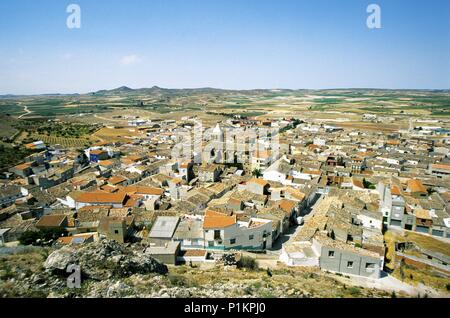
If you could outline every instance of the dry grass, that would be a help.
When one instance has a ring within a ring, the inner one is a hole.
[[[395,242],[397,242],[399,238],[398,239],[398,235],[395,233],[391,231],[387,231],[384,235],[384,239],[386,244],[387,249],[385,259],[385,264],[388,268],[393,270],[395,266],[394,262],[392,261],[394,256],[395,248]]]
[[[444,275],[434,271],[431,267],[422,268],[418,268],[414,266],[408,265],[403,265],[401,270],[397,267],[393,273],[393,276],[411,285],[416,286],[420,284],[431,287],[436,290],[441,291],[448,293],[447,287],[450,283],[450,278],[444,276]]]
[[[390,259],[393,252],[395,242],[413,242],[422,248],[436,252],[441,253],[450,257],[450,244],[438,239],[425,235],[409,231],[404,231],[403,235],[399,232],[387,231],[384,236],[386,244],[388,245],[388,249],[387,258]]]
[[[44,270],[42,265],[51,250],[43,249],[23,251],[19,253],[11,255],[0,255],[0,297],[44,297],[47,295],[38,286],[34,286],[35,288],[24,287],[21,281],[26,277],[30,277],[35,273],[41,272]]]
[[[419,246],[425,249],[434,251],[445,255],[450,257],[450,244],[434,238],[432,237],[427,236],[411,232],[406,232],[405,239],[407,241],[411,241],[415,243]]]
[[[207,270],[193,269],[187,266],[170,267],[170,274],[176,283],[180,281],[193,286],[203,286],[211,284],[223,284],[228,282],[239,284],[244,284],[250,288],[253,296],[262,297],[276,297],[269,291],[276,289],[283,291],[281,297],[290,297],[287,291],[304,291],[312,297],[330,297],[334,298],[351,297],[390,297],[389,293],[383,291],[347,285],[342,283],[331,275],[314,268],[287,268],[271,269],[271,276],[268,275],[267,271],[262,269],[254,271],[242,269],[229,269],[225,270],[221,267],[217,267]],[[236,298],[248,292],[248,287],[243,290],[236,291]]]
[[[401,267],[393,262],[395,246],[395,242],[413,242],[422,248],[449,255],[450,249],[450,244],[444,242],[431,237],[407,231],[402,236],[399,232],[387,231],[384,236],[387,247],[386,260],[386,267],[391,268],[393,276],[409,284],[417,286],[420,283],[438,290],[448,292],[446,287],[450,282],[450,278],[438,272],[430,267],[420,268],[410,265],[403,264]]]
[[[107,128],[107,127],[101,129],[95,133],[93,135],[94,138],[98,138],[98,139],[116,142],[129,142],[131,141],[133,137],[139,137],[143,136],[141,132],[140,134],[137,129],[127,128]]]
[[[348,122],[346,123],[336,123],[336,127],[337,126],[344,128],[347,128],[363,130],[376,131],[390,132],[394,132],[398,130],[400,127],[399,125],[392,125],[377,123],[364,123],[352,122]]]

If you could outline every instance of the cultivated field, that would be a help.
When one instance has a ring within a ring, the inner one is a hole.
[[[326,112],[336,112],[360,115],[366,113],[371,113],[383,116],[416,117],[447,118],[450,114],[450,91],[412,90],[373,90],[367,89],[349,90],[261,90],[235,91],[212,89],[165,89],[157,87],[133,90],[125,87],[112,90],[80,95],[30,96],[9,96],[0,98],[0,113],[23,118],[48,117],[88,117],[92,120],[92,114],[105,114],[117,111],[125,111],[131,109],[155,116],[168,116],[172,117],[178,114],[204,114],[208,112],[252,117],[272,113],[283,114],[287,116],[296,115],[318,114]]]
[[[28,137],[37,140],[42,140],[45,144],[50,145],[60,145],[65,148],[84,148],[91,143],[94,141],[86,138],[71,138],[61,137],[42,135],[36,134],[32,134]]]

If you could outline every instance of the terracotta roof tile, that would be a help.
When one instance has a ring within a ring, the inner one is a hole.
[[[399,190],[398,186],[394,185],[392,185],[391,190],[391,194],[393,195],[397,195],[397,196],[401,195],[400,188]]]
[[[184,255],[182,256],[189,257],[199,257],[206,256],[207,251],[205,250],[194,249],[190,250],[187,250],[183,252]]]
[[[99,162],[99,165],[104,166],[109,166],[114,164],[115,163],[110,160],[103,160]]]
[[[30,163],[22,163],[24,164],[20,164],[14,167],[19,170],[24,170],[30,167],[31,167],[32,164]]]
[[[284,211],[287,213],[291,213],[295,206],[296,206],[297,202],[290,200],[284,199],[279,201],[279,207]]]
[[[425,210],[426,209],[421,209],[419,208],[414,210],[414,213],[417,218],[430,220],[432,219],[430,214],[429,211]]]
[[[408,190],[412,193],[426,193],[427,191],[426,187],[424,186],[420,180],[415,179],[411,179],[407,181]]]
[[[203,223],[203,228],[206,229],[224,228],[227,227],[234,225],[237,221],[236,216],[230,216],[214,211],[208,210],[205,215]]]
[[[258,151],[255,153],[255,157],[257,158],[264,159],[268,158],[272,155],[271,151]]]
[[[126,192],[127,193],[141,194],[148,195],[162,195],[164,192],[164,190],[160,188],[149,187],[143,186],[127,186],[129,187],[125,187],[122,191]]]
[[[108,183],[113,184],[113,185],[121,183],[127,180],[126,179],[126,178],[119,176],[113,176],[108,179]]]
[[[359,180],[352,178],[352,181],[353,185],[359,188],[365,189],[364,188],[364,187],[363,183]]]
[[[450,165],[442,164],[432,164],[432,169],[447,170],[449,170],[450,172]]]
[[[45,215],[36,223],[36,227],[59,227],[67,218],[67,216],[63,215]]]
[[[78,202],[87,203],[123,203],[126,197],[126,193],[112,193],[100,192],[96,191],[98,192],[85,192],[79,195],[77,199]]]
[[[253,178],[251,179],[246,183],[256,183],[262,186],[265,186],[269,184],[266,180],[257,178]]]

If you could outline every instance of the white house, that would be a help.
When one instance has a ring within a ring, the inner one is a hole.
[[[270,181],[281,182],[279,183],[285,184],[287,178],[291,169],[289,165],[285,163],[283,159],[280,159],[275,162],[266,169],[263,174],[263,179]]]
[[[75,203],[75,207],[77,210],[85,206],[111,206],[114,208],[123,208],[125,202],[127,198],[127,194],[123,192],[119,193],[90,192],[84,192],[79,194],[74,199]]]
[[[289,266],[301,266],[310,267],[319,266],[319,254],[312,248],[312,244],[309,242],[291,242],[293,243],[283,244],[280,256],[280,261],[284,263]]]
[[[379,212],[373,212],[365,210],[363,210],[357,215],[357,219],[361,221],[363,227],[375,229],[382,230],[382,226],[383,220],[382,214]]]
[[[258,218],[252,218],[247,222],[238,221],[235,215],[230,216],[217,212],[208,210],[205,215],[203,222],[204,239],[205,243],[205,248],[210,249],[227,250],[231,249],[248,250],[264,250],[272,247],[272,221]]]

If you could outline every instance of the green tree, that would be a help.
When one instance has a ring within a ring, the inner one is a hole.
[[[376,189],[375,185],[368,181],[364,178],[363,181],[363,185],[365,189]]]
[[[254,169],[252,172],[252,176],[257,177],[257,178],[262,176],[261,170],[259,169]]]
[[[51,240],[55,240],[62,236],[63,236],[67,235],[67,231],[63,229],[55,228],[48,228],[50,229],[46,229],[38,231],[27,231],[23,232],[19,239],[20,244],[25,245],[32,245],[36,244],[37,240],[47,241]]]

